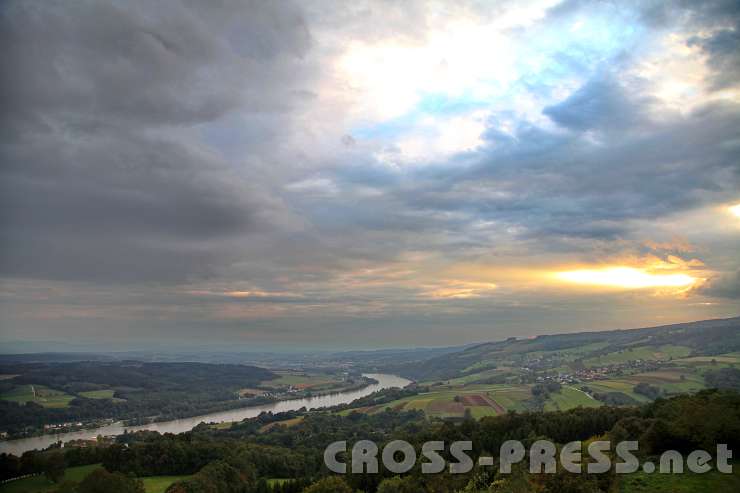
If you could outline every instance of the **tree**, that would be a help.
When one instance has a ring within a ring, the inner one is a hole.
[[[382,481],[377,489],[377,493],[423,493],[427,490],[419,483],[418,478],[407,476],[403,478],[396,476],[398,477],[389,478]]]
[[[77,488],[78,493],[146,493],[142,481],[134,478],[130,478],[120,473],[111,473],[101,467],[90,473],[87,477],[84,478]]]
[[[226,462],[219,460],[211,463],[202,468],[196,475],[191,478],[174,483],[167,489],[167,493],[197,493],[201,492],[216,493],[239,493],[245,491],[252,491],[254,487],[255,483],[251,475],[244,474]]]
[[[337,476],[331,476],[322,479],[314,483],[303,491],[303,493],[352,493],[352,490],[343,479]]]
[[[653,400],[658,398],[661,394],[661,389],[652,385],[642,382],[634,386],[633,390],[636,394],[640,394],[645,396]]]
[[[65,476],[65,463],[64,454],[56,452],[48,455],[44,460],[43,467],[43,471],[46,478],[55,483],[57,483]]]
[[[2,453],[0,456],[0,480],[10,479],[20,475],[20,468],[21,466],[19,458],[15,456],[10,454]]]

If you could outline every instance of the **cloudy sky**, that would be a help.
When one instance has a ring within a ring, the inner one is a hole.
[[[740,315],[740,7],[736,1],[633,2],[565,1],[167,1],[23,1],[0,5],[0,247],[0,340],[130,343],[227,344],[244,348],[355,347],[446,345],[542,333],[641,326]]]

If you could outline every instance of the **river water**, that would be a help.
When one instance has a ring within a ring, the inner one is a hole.
[[[19,456],[25,451],[44,448],[59,441],[66,442],[70,440],[95,438],[99,435],[118,435],[123,434],[125,430],[129,431],[150,430],[162,433],[181,433],[190,430],[202,422],[211,423],[232,422],[254,417],[263,412],[271,411],[275,413],[297,410],[303,407],[314,409],[349,403],[356,399],[363,397],[379,390],[396,387],[403,388],[412,382],[408,380],[394,375],[382,374],[364,374],[379,382],[357,390],[323,395],[314,397],[280,401],[259,406],[247,407],[181,419],[153,423],[145,425],[125,427],[120,423],[115,423],[98,428],[66,433],[51,434],[14,440],[0,441],[0,453],[10,453]]]

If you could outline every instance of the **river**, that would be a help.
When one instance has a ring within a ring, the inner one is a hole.
[[[190,430],[202,422],[210,423],[233,422],[258,416],[262,412],[272,411],[274,413],[297,410],[303,407],[314,409],[349,403],[354,400],[379,390],[396,387],[403,388],[412,382],[408,380],[394,375],[382,374],[364,374],[379,382],[357,390],[329,394],[313,397],[279,401],[259,406],[247,407],[181,419],[152,423],[145,425],[126,427],[120,422],[93,429],[89,429],[66,433],[50,434],[14,440],[0,441],[0,453],[10,453],[19,456],[24,452],[35,449],[42,449],[59,441],[66,442],[70,440],[95,438],[99,435],[118,435],[123,434],[125,430],[129,431],[150,430],[162,433],[181,433]]]

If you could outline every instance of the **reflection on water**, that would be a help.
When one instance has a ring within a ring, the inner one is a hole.
[[[384,374],[365,374],[371,378],[378,380],[378,384],[373,384],[359,390],[338,393],[306,398],[282,401],[263,405],[207,414],[199,416],[138,426],[124,427],[120,422],[98,428],[68,433],[52,434],[0,442],[0,453],[11,453],[19,456],[25,451],[45,448],[58,441],[65,442],[76,439],[89,439],[101,435],[118,435],[123,434],[125,430],[131,431],[148,430],[157,431],[161,433],[180,433],[190,430],[202,422],[230,422],[258,416],[262,412],[270,411],[276,413],[300,409],[304,407],[311,409],[334,406],[347,403],[381,389],[396,387],[402,388],[412,382],[401,377]]]

